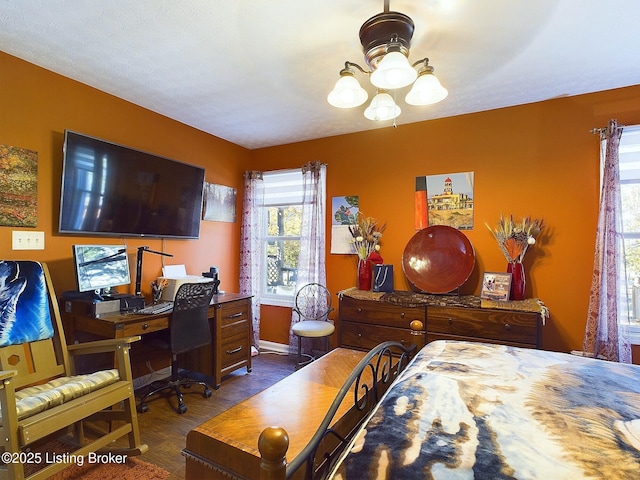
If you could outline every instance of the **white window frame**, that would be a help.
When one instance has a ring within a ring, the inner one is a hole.
[[[640,183],[640,124],[633,126],[625,126],[623,129],[619,147],[620,179],[620,184],[631,183]],[[640,344],[640,325],[632,322],[629,327],[629,331],[630,343],[637,345]],[[639,238],[640,232],[623,232],[623,238]],[[633,310],[633,304],[629,307]]]
[[[303,178],[301,169],[294,170],[280,170],[263,173],[264,189],[264,205],[263,209],[264,223],[264,229],[261,235],[261,254],[263,261],[262,277],[260,285],[261,304],[274,306],[293,307],[295,296],[295,286],[293,295],[276,294],[266,292],[265,288],[267,284],[267,253],[266,249],[268,224],[267,220],[268,208],[273,207],[302,206],[303,198]],[[272,238],[281,238],[288,241],[300,241],[300,237],[288,236],[286,237],[268,237]]]

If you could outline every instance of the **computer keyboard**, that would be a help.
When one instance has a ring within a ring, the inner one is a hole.
[[[155,304],[149,305],[134,312],[137,314],[147,314],[147,315],[164,313],[173,310],[173,302],[168,302],[162,302]]]

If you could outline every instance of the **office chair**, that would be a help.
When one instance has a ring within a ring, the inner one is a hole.
[[[178,399],[177,413],[181,414],[186,412],[187,408],[183,401],[182,387],[187,387],[196,384],[204,387],[203,396],[208,399],[212,394],[211,389],[205,382],[179,375],[179,368],[177,359],[179,355],[211,343],[211,335],[208,316],[208,310],[214,291],[214,282],[203,282],[201,283],[185,283],[181,285],[175,295],[174,306],[169,323],[169,343],[164,345],[170,347],[172,355],[171,375],[169,379],[158,382],[152,382],[147,393],[142,398],[137,408],[140,413],[148,412],[147,398],[166,389],[173,389]],[[154,384],[162,382],[161,386],[154,388]]]
[[[329,336],[333,334],[335,330],[333,322],[328,319],[329,312],[333,311],[331,295],[327,288],[317,283],[311,283],[302,287],[296,295],[293,311],[296,312],[300,320],[292,326],[292,333],[298,337],[298,358],[297,369],[315,360],[314,355],[302,353],[302,338],[324,338],[325,342],[325,352],[329,351]],[[308,359],[303,360],[304,356]]]

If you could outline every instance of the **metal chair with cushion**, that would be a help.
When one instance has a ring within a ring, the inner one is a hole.
[[[200,385],[204,388],[203,396],[208,399],[212,394],[211,389],[206,382],[196,379],[179,375],[178,355],[211,344],[211,333],[209,325],[208,310],[214,291],[214,282],[203,282],[201,283],[185,283],[181,285],[176,293],[173,310],[169,323],[169,342],[164,345],[170,347],[172,355],[171,378],[158,382],[154,382],[149,386],[149,390],[141,400],[138,406],[138,411],[143,413],[149,410],[146,402],[149,397],[167,389],[174,390],[178,400],[176,411],[181,414],[186,412],[187,408],[183,401],[182,387],[188,387],[195,384]],[[155,387],[160,382],[161,386]]]
[[[315,360],[315,357],[311,354],[302,354],[302,338],[323,338],[325,342],[325,352],[329,351],[329,337],[335,332],[335,326],[328,316],[333,309],[331,295],[326,287],[317,283],[311,283],[302,287],[296,295],[293,311],[298,315],[299,321],[293,324],[292,329],[292,333],[298,337],[298,362],[297,367],[299,368]]]

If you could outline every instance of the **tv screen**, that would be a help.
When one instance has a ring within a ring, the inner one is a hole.
[[[76,277],[79,292],[95,291],[99,294],[107,292],[113,287],[130,284],[130,277],[128,260],[125,245],[73,245],[73,254]]]
[[[199,238],[205,172],[203,168],[147,153],[67,130],[65,134],[59,229],[59,233],[94,235]]]

